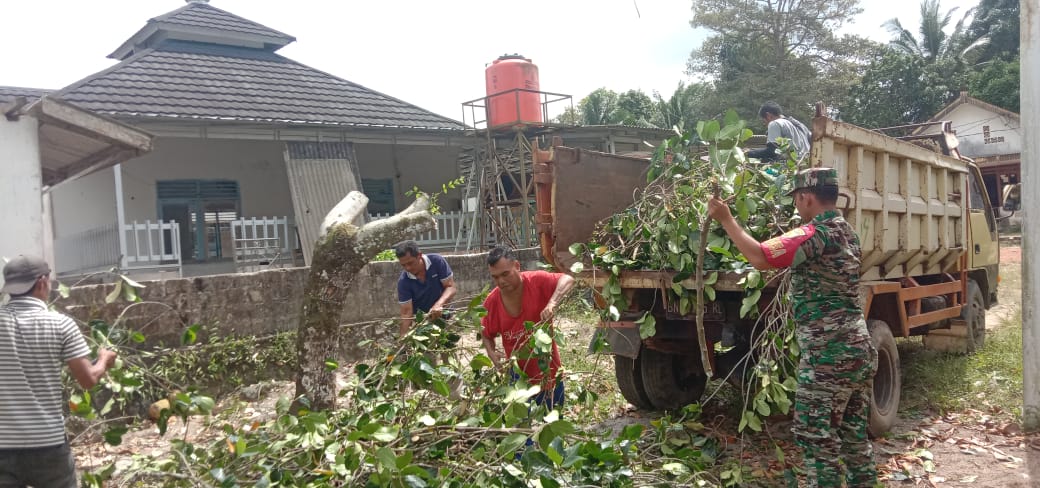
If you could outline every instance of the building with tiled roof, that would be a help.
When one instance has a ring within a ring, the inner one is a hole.
[[[462,123],[285,57],[277,51],[296,40],[293,36],[212,6],[204,0],[189,0],[185,6],[151,19],[108,56],[120,62],[61,89],[52,95],[76,106],[133,125],[157,136],[152,152],[110,172],[98,173],[56,188],[53,193],[57,271],[71,273],[119,264],[125,268],[176,269],[190,275],[241,270],[241,243],[270,248],[254,261],[303,264],[293,255],[309,256],[321,220],[330,208],[351,190],[363,190],[370,199],[370,213],[394,213],[411,201],[406,192],[415,186],[435,192],[459,175],[459,154],[474,143],[474,136]],[[235,222],[256,218],[265,223],[248,238],[239,235]],[[460,209],[459,191],[439,199],[445,212]],[[277,233],[279,240],[261,238]]]

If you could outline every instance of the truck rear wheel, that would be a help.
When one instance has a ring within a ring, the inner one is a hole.
[[[638,409],[649,410],[653,410],[653,405],[647,396],[643,383],[641,363],[642,355],[634,359],[619,355],[614,356],[615,373],[616,379],[619,389],[626,400]]]
[[[699,358],[691,354],[670,354],[643,347],[640,355],[643,384],[646,395],[653,407],[660,410],[670,410],[677,409],[698,401],[704,392],[707,379],[700,365]]]
[[[975,352],[984,346],[986,331],[986,313],[984,297],[977,282],[969,279],[967,285],[967,300],[961,316],[967,324],[967,352],[970,354]]]
[[[890,329],[884,321],[871,319],[867,321],[868,327],[873,344],[878,353],[878,368],[873,380],[873,387],[870,405],[869,433],[874,437],[878,437],[889,431],[896,422],[901,392],[901,375],[899,355],[894,338]]]

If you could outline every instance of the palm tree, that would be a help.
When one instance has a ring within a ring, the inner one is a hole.
[[[893,49],[924,59],[928,64],[941,60],[952,58],[962,61],[970,53],[983,46],[988,42],[988,37],[982,36],[976,39],[968,39],[969,34],[965,27],[966,21],[974,14],[975,8],[969,9],[957,23],[950,34],[945,33],[958,7],[951,8],[943,14],[940,10],[939,0],[922,0],[920,7],[921,19],[919,29],[920,38],[915,37],[913,33],[902,26],[898,18],[891,19],[882,24],[894,37],[889,44]]]

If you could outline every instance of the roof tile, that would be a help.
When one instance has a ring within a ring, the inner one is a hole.
[[[460,130],[466,128],[461,123],[394,98],[301,64],[267,50],[170,40],[62,90],[60,97],[86,109],[119,117],[141,118],[160,117],[190,118],[352,126],[381,126]]]

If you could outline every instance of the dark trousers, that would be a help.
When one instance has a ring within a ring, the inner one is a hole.
[[[58,446],[39,448],[13,449],[0,449],[0,488],[23,488],[30,486],[37,488],[77,488],[73,456],[68,442]]]

